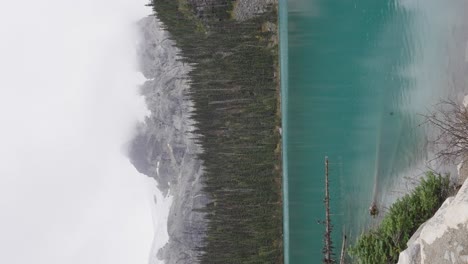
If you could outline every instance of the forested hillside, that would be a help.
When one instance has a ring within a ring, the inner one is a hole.
[[[279,111],[276,70],[277,48],[273,40],[277,32],[267,25],[276,24],[276,7],[272,6],[270,10],[250,20],[238,23],[231,18],[230,12],[235,2],[227,0],[152,0],[150,4],[182,52],[181,57],[184,63],[190,64],[193,68],[189,74],[190,91],[186,98],[194,102],[193,118],[196,122],[195,138],[205,151],[198,157],[204,162],[205,171],[203,176],[205,189],[212,201],[207,208],[198,209],[205,211],[208,228],[206,241],[199,249],[201,263],[282,263],[282,220],[280,158]]]

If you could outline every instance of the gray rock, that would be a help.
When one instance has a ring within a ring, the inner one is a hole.
[[[234,7],[233,14],[234,19],[238,20],[239,21],[244,21],[254,17],[267,11],[268,6],[278,2],[276,1],[278,0],[238,0],[235,5]]]
[[[468,162],[467,158],[464,158],[461,163],[457,166],[458,176],[454,181],[455,185],[456,189],[457,188],[461,187],[468,177]]]
[[[201,176],[203,172],[202,162],[197,159],[197,154],[201,152],[201,148],[193,141],[193,123],[188,116],[194,104],[185,96],[188,86],[184,79],[191,67],[177,60],[179,51],[174,45],[167,32],[161,30],[161,25],[155,16],[142,19],[138,24],[141,38],[137,49],[141,72],[148,79],[141,87],[141,93],[144,97],[150,114],[143,123],[138,126],[138,132],[129,149],[129,156],[132,163],[138,171],[156,180],[158,187],[164,195],[169,194],[173,196],[173,202],[169,213],[168,226],[169,242],[151,258],[150,263],[157,259],[162,259],[169,264],[175,263],[188,264],[197,263],[197,252],[196,248],[201,246],[205,237],[206,227],[203,213],[193,210],[204,208],[209,201],[207,195],[202,192]]]
[[[456,196],[448,198],[439,209],[434,216],[430,219],[421,227],[418,230],[408,242],[408,248],[404,251],[400,253],[398,264],[425,264],[464,263],[468,263],[468,181],[465,181]]]

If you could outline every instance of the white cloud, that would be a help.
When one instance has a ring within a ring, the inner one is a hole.
[[[133,126],[146,112],[142,98],[138,97],[136,85],[140,80],[135,72],[133,22],[150,13],[145,0],[83,0],[9,1],[1,0],[0,5],[0,159],[0,263],[19,264],[31,263],[42,264],[66,264],[147,263],[153,236],[153,229],[148,189],[148,179],[138,174],[121,152],[121,148],[131,135]]]

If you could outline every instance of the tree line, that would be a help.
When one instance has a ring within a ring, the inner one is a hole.
[[[278,110],[277,80],[275,76],[276,47],[271,45],[271,39],[274,33],[262,30],[262,25],[268,21],[276,24],[276,11],[273,7],[267,12],[253,19],[243,22],[236,22],[230,18],[229,13],[233,1],[223,0],[200,1],[152,0],[149,4],[152,8],[181,51],[179,55],[182,62],[192,65],[192,69],[188,75],[190,88],[186,95],[187,100],[193,101],[194,109],[190,116],[196,121],[195,139],[204,151],[198,157],[204,162],[204,190],[212,200],[207,207],[196,209],[205,213],[208,225],[205,243],[199,246],[199,262],[204,263],[282,263],[282,218],[280,156],[278,149],[280,138],[277,128],[280,122]]]

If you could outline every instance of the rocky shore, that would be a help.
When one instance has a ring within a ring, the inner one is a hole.
[[[420,226],[407,243],[408,248],[400,253],[398,264],[433,264],[431,263],[443,264],[468,263],[468,163],[466,157],[457,167],[457,177],[452,177],[452,185],[458,191],[456,195],[448,198],[437,211],[433,217]],[[462,103],[465,108],[468,107],[468,96],[465,96]]]
[[[435,263],[439,264],[468,263],[468,182],[466,179],[456,196],[448,198],[439,209],[434,216],[423,224],[419,228],[407,243],[408,248],[400,253],[398,264],[431,264]],[[460,175],[465,178],[467,175]]]

